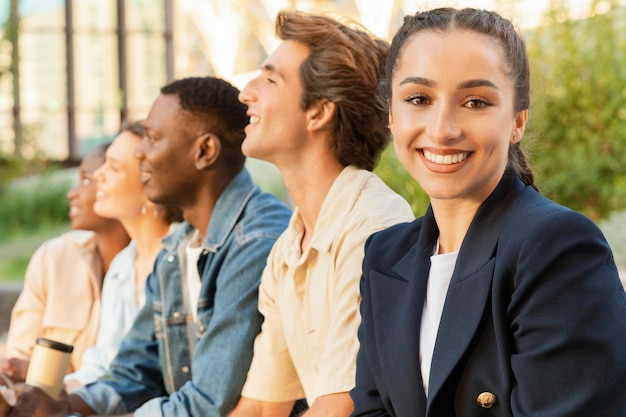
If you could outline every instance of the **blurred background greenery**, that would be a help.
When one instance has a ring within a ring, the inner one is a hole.
[[[531,58],[533,76],[532,101],[528,128],[523,142],[535,171],[539,187],[545,195],[592,218],[605,232],[619,265],[626,267],[626,106],[626,38],[623,34],[626,24],[626,9],[617,1],[591,1],[573,10],[569,1],[549,1],[538,23],[523,29]],[[63,140],[54,143],[63,150],[53,156],[41,138],[48,137],[46,123],[24,124],[20,141],[30,151],[24,154],[17,145],[7,146],[0,121],[0,280],[21,280],[30,255],[43,240],[68,229],[66,192],[75,179],[74,172],[68,170],[90,146],[112,138],[123,117],[142,117],[158,88],[171,75],[153,77],[145,96],[136,107],[118,97],[111,105],[117,113],[111,126],[106,111],[96,109],[92,119],[101,122],[100,129],[76,135],[74,144]],[[376,170],[383,180],[410,202],[417,216],[423,213],[428,203],[426,196],[399,164],[391,145],[383,154]],[[10,51],[3,59],[0,53],[0,113],[2,109],[2,83],[16,81],[19,68],[11,59],[12,42],[20,28],[8,15],[0,48]],[[263,187],[288,200],[277,173],[264,165],[251,160],[251,171]],[[298,7],[305,2],[312,11],[328,8],[342,12],[354,10],[345,4],[360,3],[356,1],[283,2]],[[218,65],[195,64],[183,71],[174,66],[175,77],[203,74],[214,74],[227,77]],[[251,67],[232,67],[242,74],[256,68],[271,46],[256,40]],[[396,1],[385,34],[391,34],[400,25],[401,16],[408,11],[399,6],[408,2]],[[494,1],[494,8],[515,21],[514,2]],[[270,15],[260,22],[270,33],[262,36],[272,37]],[[176,60],[191,59],[201,52],[188,50]],[[246,76],[232,75],[233,83],[245,83]],[[181,11],[173,23],[184,21]],[[160,59],[168,55],[164,52],[155,55]],[[191,35],[179,35],[188,41]],[[149,3],[136,0],[139,5]]]

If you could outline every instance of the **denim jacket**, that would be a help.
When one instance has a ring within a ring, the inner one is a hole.
[[[197,322],[190,313],[186,274],[186,244],[195,231],[187,222],[175,233],[167,237],[146,284],[146,303],[123,342],[118,355],[111,365],[110,374],[99,381],[75,391],[98,414],[115,414],[133,412],[135,416],[200,416],[211,417],[226,416],[238,400],[251,361],[254,340],[260,329],[262,318],[257,309],[257,290],[270,248],[289,222],[290,210],[270,194],[262,193],[252,182],[245,168],[230,183],[219,198],[207,231],[198,265],[202,281],[197,310]]]

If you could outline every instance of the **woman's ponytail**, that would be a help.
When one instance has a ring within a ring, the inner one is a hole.
[[[538,187],[534,184],[534,175],[532,171],[520,146],[520,142],[512,144],[509,148],[509,159],[508,164],[518,175],[524,184],[531,186],[536,190],[539,191]]]

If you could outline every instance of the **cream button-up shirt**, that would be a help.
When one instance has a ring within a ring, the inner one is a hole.
[[[44,337],[75,346],[71,356],[70,370],[75,370],[81,366],[83,352],[95,343],[100,319],[100,288],[103,277],[103,266],[97,251],[94,232],[74,230],[49,240],[43,243],[32,256],[25,275],[24,286],[12,311],[6,346],[6,357],[29,359],[37,337]]]
[[[288,228],[280,237],[270,253],[259,290],[259,310],[265,316],[262,330],[255,342],[253,360],[241,395],[263,401],[281,402],[306,397],[310,405],[319,396],[348,391],[355,386],[356,358],[358,348],[357,331],[360,323],[359,306],[360,299],[359,286],[365,241],[373,233],[398,223],[415,220],[409,204],[384,184],[375,174],[349,166],[344,169],[332,186],[323,204],[309,247],[302,254],[300,246],[304,231],[298,208],[294,212]]]

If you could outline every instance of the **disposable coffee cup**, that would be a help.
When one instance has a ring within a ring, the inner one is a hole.
[[[29,385],[38,387],[42,390],[49,396],[55,399],[58,399],[63,389],[63,381],[69,367],[73,346],[59,342],[43,338],[37,338],[29,364],[25,382]]]

